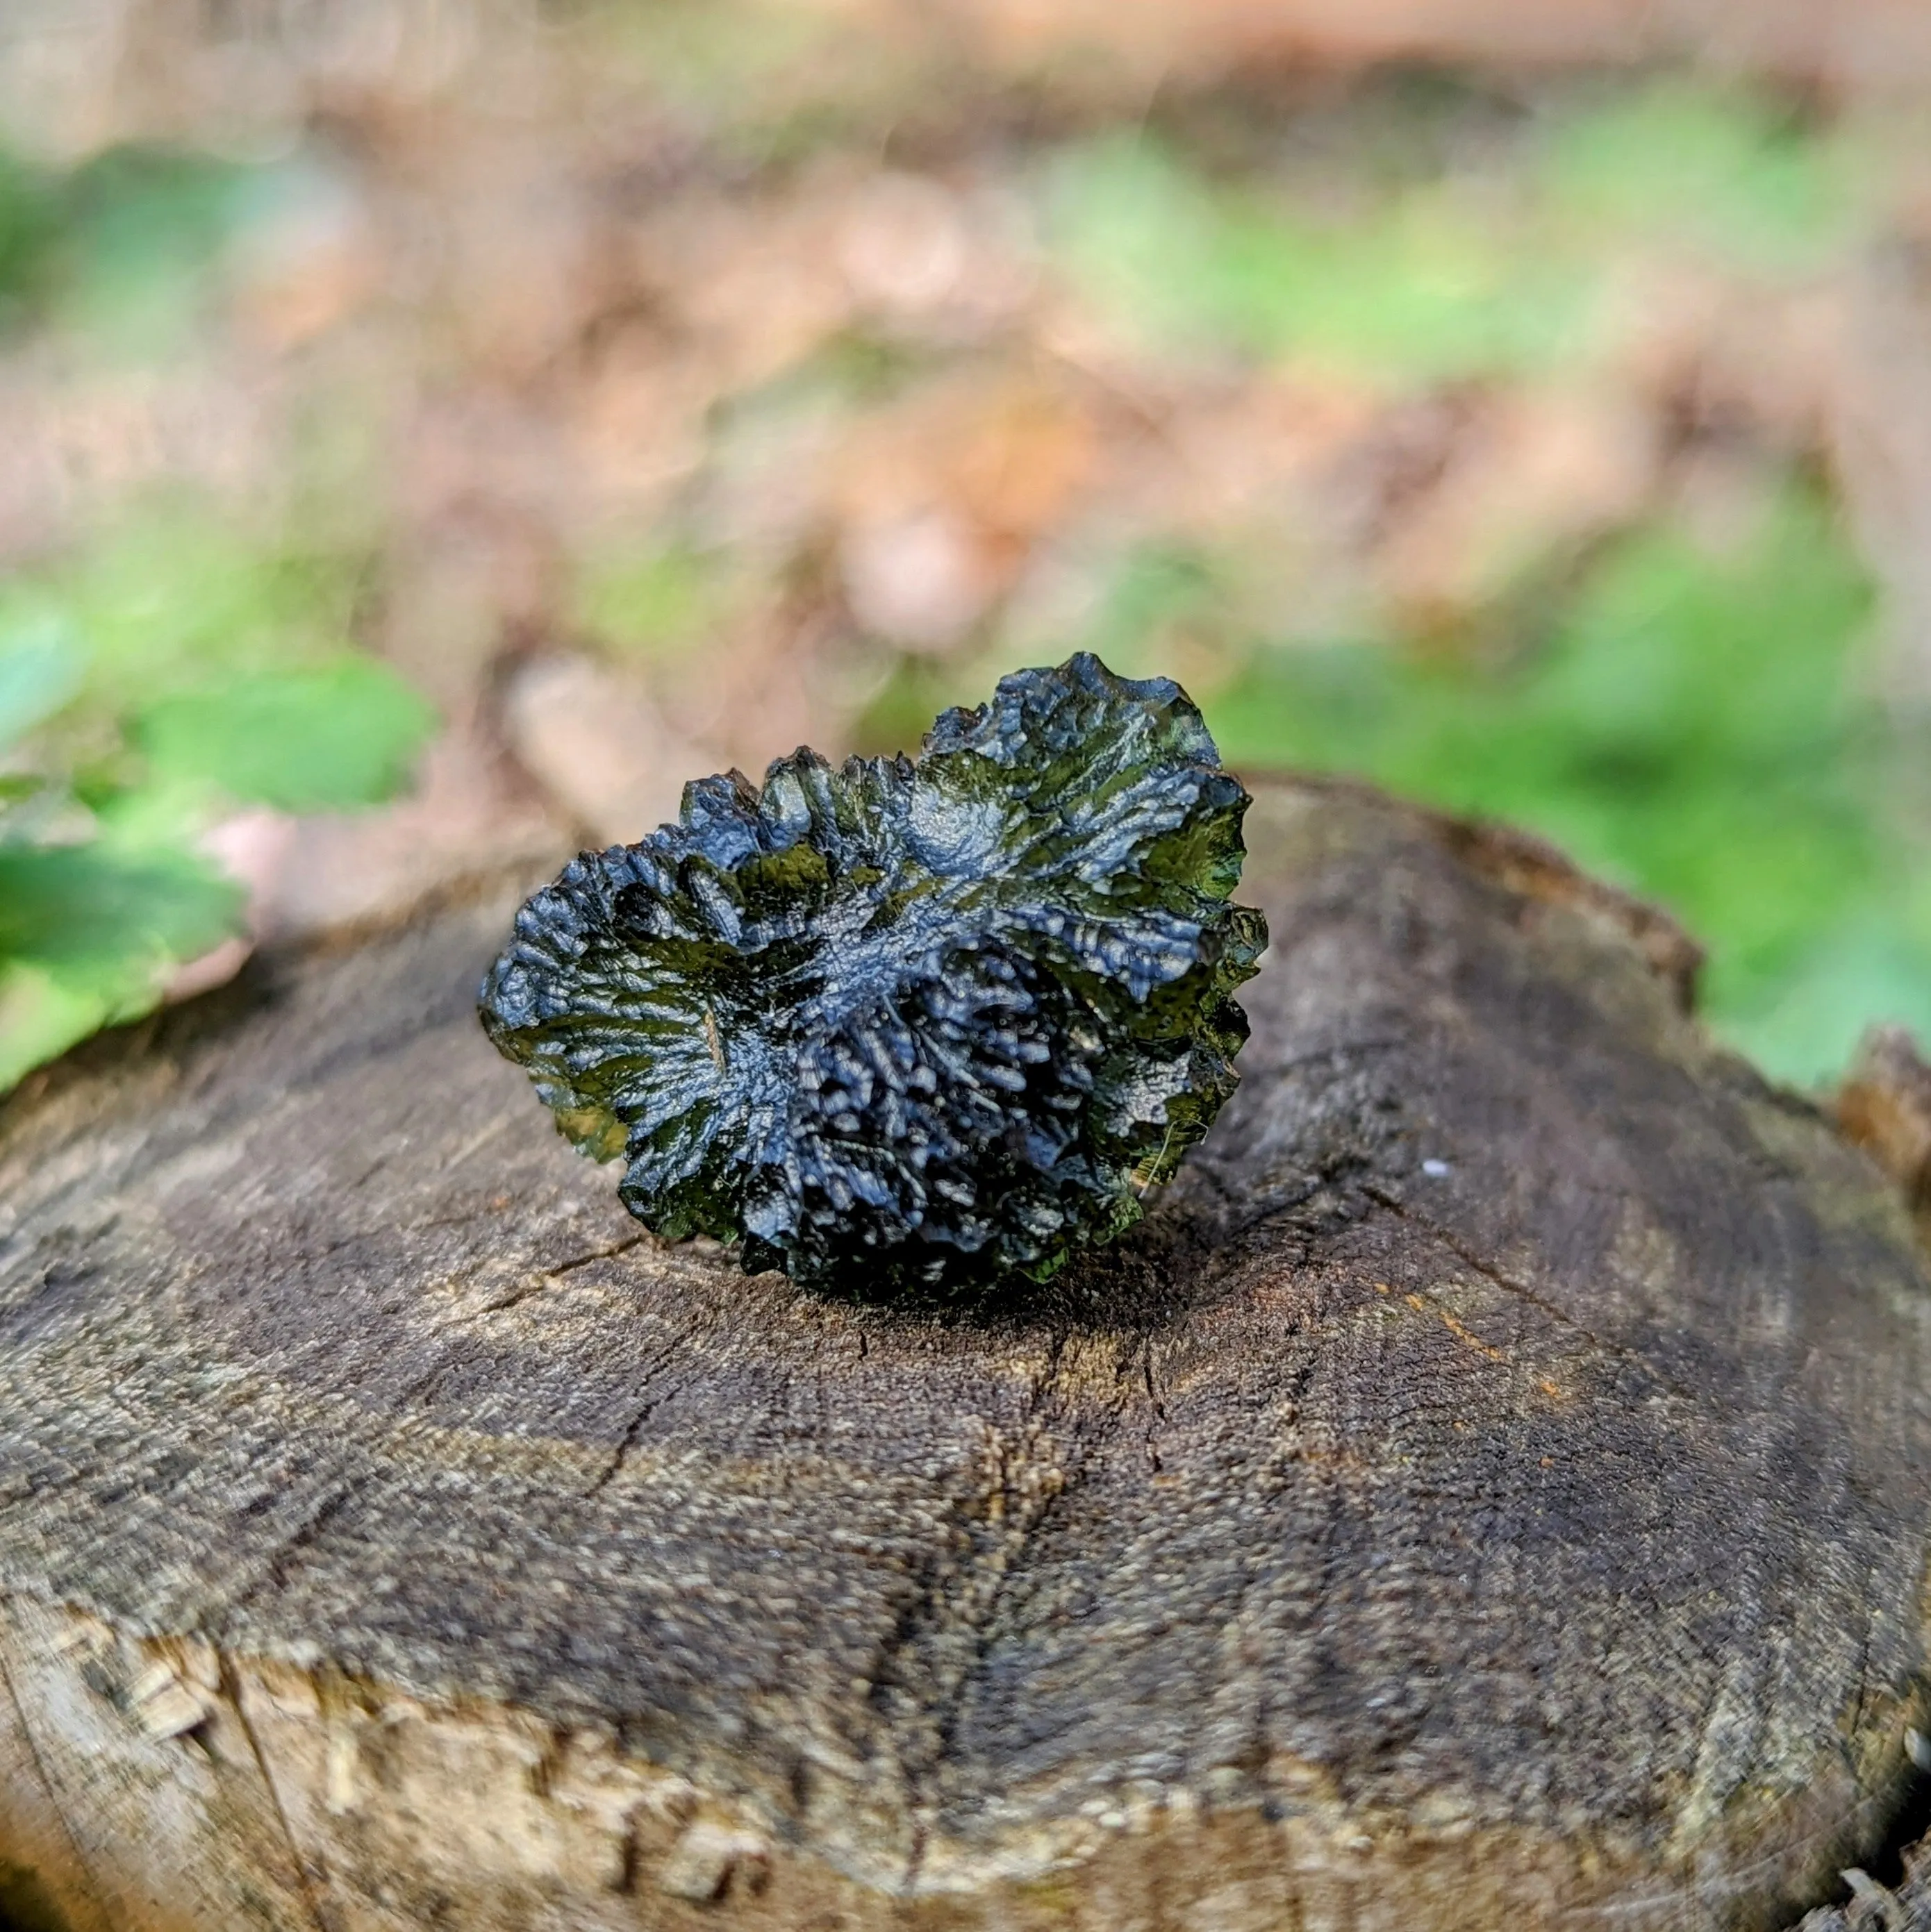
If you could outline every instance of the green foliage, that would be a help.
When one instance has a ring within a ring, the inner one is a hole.
[[[365,570],[359,559],[263,539],[261,534],[186,502],[146,506],[53,568],[0,586],[0,659],[11,660],[29,638],[58,638],[83,677],[80,711],[88,722],[139,710],[188,686],[333,656],[350,629]]]
[[[425,700],[385,668],[367,658],[346,658],[316,670],[258,673],[213,688],[164,699],[146,709],[133,720],[132,737],[157,778],[211,785],[233,797],[293,811],[347,808],[381,799],[399,788],[433,719]]]
[[[1542,250],[1518,248],[1478,211],[1432,190],[1411,190],[1325,218],[1281,194],[1210,183],[1154,138],[1116,136],[1065,152],[1050,176],[1047,199],[1050,232],[1065,266],[1104,304],[1154,346],[1227,349],[1263,357],[1294,356],[1363,376],[1423,382],[1548,366],[1578,351],[1593,324],[1596,280],[1584,266]]]
[[[0,805],[0,1094],[30,1069],[103,1026],[137,1016],[153,1006],[170,968],[208,950],[236,928],[242,898],[239,887],[191,850],[119,838],[109,830],[82,842],[41,842],[32,836],[35,804],[46,802],[44,788],[35,792],[25,809]]]
[[[390,795],[431,722],[422,701],[382,666],[347,652],[366,568],[356,554],[289,545],[176,501],[140,507],[56,564],[0,584],[0,1089],[89,1030],[152,1006],[170,970],[234,931],[242,896],[196,848],[200,835],[223,810],[254,802],[295,811],[349,808]],[[0,153],[0,328],[41,323],[91,349],[166,356],[179,350],[221,280],[230,244],[251,224],[281,206],[295,174],[155,147],[113,148],[62,173]]]
[[[259,172],[206,156],[152,148],[122,148],[98,155],[67,178],[61,196],[61,242],[53,266],[59,301],[70,316],[121,339],[159,347],[182,338],[194,321],[203,274],[215,263],[262,193]]]
[[[50,622],[36,626],[30,622],[18,624],[10,635],[0,632],[0,752],[66,704],[79,690],[83,677],[78,657],[59,625]]]
[[[1760,96],[1668,80],[1557,115],[1512,152],[1508,173],[1402,170],[1381,184],[1351,178],[1338,206],[1329,178],[1316,192],[1284,179],[1214,180],[1157,135],[1113,134],[1068,146],[1047,171],[1043,198],[1053,252],[1075,283],[1122,326],[1152,346],[1296,359],[1382,383],[1411,384],[1550,370],[1590,352],[1606,326],[1605,269],[1620,255],[1685,248],[1731,268],[1775,277],[1814,269],[1845,242],[1856,204],[1849,157]]]
[[[115,342],[164,350],[182,344],[227,243],[254,217],[272,206],[281,183],[279,172],[155,146],[131,145],[107,150],[64,173],[41,167],[0,150],[0,328],[52,316]]]
[[[58,197],[44,172],[0,149],[0,328],[23,317],[43,290],[47,266],[59,236]]]
[[[1763,95],[1671,79],[1641,90],[1619,90],[1587,110],[1560,118],[1550,130],[1542,163],[1544,184],[1554,212],[1566,223],[1590,230],[1592,239],[1648,232],[1674,237],[1704,254],[1774,272],[1811,268],[1841,244],[1853,224],[1856,202],[1849,158]]]
[[[115,1000],[127,986],[134,967],[158,967],[205,952],[232,932],[240,899],[239,888],[190,854],[176,850],[119,851],[105,841],[78,844],[0,844],[0,958],[49,971],[73,987]]]
[[[1398,790],[1541,830],[1588,866],[1668,904],[1713,950],[1705,994],[1715,1021],[1773,1072],[1795,1080],[1818,1080],[1837,1070],[1866,1020],[1894,1016],[1931,1030],[1931,922],[1922,916],[1923,867],[1890,816],[1891,779],[1931,748],[1858,694],[1857,652],[1871,610],[1871,589],[1840,530],[1814,494],[1793,490],[1734,555],[1716,556],[1673,530],[1640,530],[1613,547],[1586,572],[1542,650],[1503,669],[1404,655],[1383,644],[1258,650],[1242,680],[1206,709],[1231,762],[1363,771]]]
[[[0,1089],[97,1027],[136,1016],[152,1006],[170,971],[237,929],[241,892],[195,848],[199,835],[221,812],[245,802],[307,811],[374,803],[397,790],[433,721],[424,701],[384,666],[344,650],[363,568],[356,557],[289,551],[179,506],[138,517],[53,568],[0,591]]]

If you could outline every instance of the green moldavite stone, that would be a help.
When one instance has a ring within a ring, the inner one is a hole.
[[[1197,710],[1170,680],[1125,680],[1083,652],[1062,666],[1006,676],[987,705],[941,715],[918,756],[828,763],[805,748],[770,765],[761,791],[737,772],[687,785],[679,818],[634,844],[581,856],[525,904],[481,992],[481,1019],[499,1049],[527,1067],[565,1135],[587,1154],[626,1162],[619,1192],[629,1211],[659,1235],[737,1242],[746,1270],[776,1268],[812,1282],[947,1286],[1051,1275],[1078,1246],[1110,1240],[1140,1218],[1143,1197],[1203,1135],[1237,1081],[1233,1060],[1248,1030],[1233,990],[1252,975],[1266,934],[1259,912],[1228,902],[1242,870],[1246,791],[1224,769]]]

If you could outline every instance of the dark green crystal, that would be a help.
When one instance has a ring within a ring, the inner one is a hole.
[[[1143,1198],[1203,1136],[1232,1089],[1247,1020],[1231,994],[1253,971],[1266,932],[1259,912],[1228,902],[1242,868],[1246,791],[1226,770],[1197,709],[1170,680],[1124,680],[1085,652],[1062,666],[1006,676],[987,705],[940,716],[917,759],[849,760],[839,770],[805,748],[770,765],[761,791],[737,772],[687,785],[679,818],[633,844],[582,855],[526,903],[480,994],[481,1019],[498,1048],[527,1067],[565,1135],[587,1154],[627,1162],[619,1192],[631,1214],[662,1236],[738,1241],[746,1270],[776,1267],[809,1281],[956,1286],[1010,1275],[1044,1280],[1079,1246],[1110,1240],[1140,1217]]]

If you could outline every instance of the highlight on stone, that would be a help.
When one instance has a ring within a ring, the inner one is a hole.
[[[1267,934],[1260,912],[1230,902],[1242,869],[1246,791],[1226,770],[1197,708],[1170,680],[1127,680],[1086,653],[1005,677],[987,704],[939,716],[917,756],[827,761],[806,748],[771,764],[761,790],[737,772],[688,784],[678,819],[632,844],[581,855],[524,904],[480,992],[480,1018],[497,1048],[527,1067],[562,1132],[585,1154],[626,1162],[619,1192],[629,1212],[660,1236],[737,1243],[746,1271],[778,1268],[808,1282],[935,1288],[1047,1279],[1081,1246],[1110,1240],[1140,1218],[1145,1196],[1203,1136],[1238,1080],[1233,1062],[1248,1030],[1233,990],[1253,974]]]

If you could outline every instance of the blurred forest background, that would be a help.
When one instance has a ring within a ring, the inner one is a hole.
[[[1003,670],[1093,647],[1121,672],[1179,676],[1239,768],[1335,768],[1541,830],[1597,871],[1669,906],[1710,949],[1704,1001],[1725,1035],[1784,1079],[1827,1082],[1867,1022],[1931,1020],[1931,8],[1502,0],[9,0],[0,13],[0,1090],[85,1034],[232,974],[253,943],[353,926],[506,861],[636,836],[674,811],[683,779],[812,743],[828,753],[910,748],[941,705],[982,698]]]

